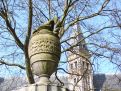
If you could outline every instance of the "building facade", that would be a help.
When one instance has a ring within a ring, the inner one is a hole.
[[[73,34],[70,36],[74,38],[70,40],[69,43],[69,44],[73,46],[74,45],[78,43],[78,47],[77,45],[76,47],[71,49],[68,53],[68,65],[69,63],[68,67],[69,71],[71,74],[70,74],[68,79],[69,83],[69,88],[70,90],[81,91],[93,91],[93,77],[91,65],[90,60],[90,55],[88,50],[82,33],[81,32],[80,28],[77,24],[73,30]]]

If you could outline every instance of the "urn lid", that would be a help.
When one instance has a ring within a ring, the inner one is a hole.
[[[40,34],[47,34],[47,33],[52,35],[56,35],[54,36],[58,37],[58,34],[54,32],[54,20],[50,20],[50,21],[46,23],[38,28],[33,32],[32,36]]]

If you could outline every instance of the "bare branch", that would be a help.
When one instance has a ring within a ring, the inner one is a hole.
[[[60,82],[63,87],[64,85],[64,83],[59,79],[57,75],[57,70],[55,73],[56,79]]]
[[[34,8],[32,9],[36,10],[36,9],[48,20],[50,19],[45,15],[47,14],[43,14],[45,13],[38,7],[36,6],[38,5],[33,4]]]
[[[29,0],[29,11],[28,24],[28,29],[25,42],[25,46],[28,47],[29,40],[31,35],[32,27],[32,21],[33,11],[32,7],[33,9],[32,4],[32,0]]]
[[[17,45],[23,50],[24,50],[24,47],[22,43],[18,37],[15,32],[15,30],[12,26],[8,18],[9,18],[8,14],[8,10],[6,8],[8,7],[5,7],[4,2],[2,2],[4,6],[4,7],[0,12],[0,16],[2,17],[6,24],[8,31],[10,32],[14,39]]]
[[[83,76],[77,73],[76,75],[75,73],[71,73],[62,68],[57,68],[57,70],[61,70],[68,74],[72,75],[81,76]]]
[[[29,13],[28,26],[28,31],[26,37],[24,49],[25,48],[24,50],[25,56],[26,61],[25,59],[26,66],[26,70],[28,78],[30,84],[33,84],[35,82],[33,77],[30,64],[30,60],[28,54],[28,47],[31,34],[32,28],[32,18],[33,14],[32,7],[33,9],[32,4],[32,0],[29,0]]]
[[[25,67],[19,64],[10,63],[6,62],[5,61],[1,59],[0,61],[0,65],[4,65],[2,64],[9,66],[15,66],[25,70]]]
[[[75,39],[81,34],[83,33],[81,33],[77,34],[78,35],[65,39],[67,40],[63,40],[62,39],[61,44],[66,42],[72,39]]]
[[[110,0],[105,0],[105,1],[102,5],[100,9],[99,9],[97,13],[94,13],[88,16],[81,17],[77,17],[74,21],[70,22],[70,25],[69,23],[65,30],[66,32],[68,30],[70,26],[72,26],[78,22],[79,21],[85,20],[91,18],[95,17],[96,16],[100,15],[100,14],[107,5],[108,4]]]
[[[118,26],[106,26],[108,27],[104,27],[98,30],[97,31],[90,34],[82,39],[74,45],[72,45],[72,46],[68,48],[63,51],[62,52],[62,53],[66,51],[68,51],[74,47],[78,46],[79,44],[80,43],[86,39],[86,38],[90,38],[89,37],[98,33],[105,29],[114,28]]]
[[[13,29],[9,21],[7,20],[5,20],[7,26],[8,28],[9,33],[10,32],[14,39],[17,45],[23,50],[24,50],[24,45],[23,44],[17,36],[15,32],[15,29]]]
[[[86,67],[86,69],[83,73],[81,77],[75,84],[73,88],[73,91],[74,91],[76,86],[81,79],[82,81],[82,77],[84,80],[84,77],[87,73],[88,69]]]
[[[48,0],[48,4],[49,10],[49,19],[51,19],[51,4],[50,0]]]
[[[57,21],[56,28],[59,28],[63,27],[65,20],[69,12],[69,8],[77,2],[78,0],[72,2],[71,0],[70,1],[66,0],[66,1],[63,13],[62,19],[58,22]],[[62,32],[64,31],[62,29],[61,32],[63,34]]]

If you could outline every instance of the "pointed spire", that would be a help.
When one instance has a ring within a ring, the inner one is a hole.
[[[77,42],[82,41],[81,42],[79,45],[79,50],[83,50],[81,49],[86,50],[87,50],[87,48],[85,40],[81,41],[81,40],[84,38],[80,25],[78,21],[76,27],[77,25],[77,31],[78,35],[77,38]]]
[[[84,37],[79,22],[76,25],[77,28],[76,28],[77,34],[78,36],[77,36],[77,42],[80,42],[78,46],[79,46],[79,51],[82,56],[88,59],[90,57],[89,50],[87,49],[86,41],[82,39],[84,39]],[[81,40],[82,40],[82,41]],[[81,42],[80,41],[81,41]]]

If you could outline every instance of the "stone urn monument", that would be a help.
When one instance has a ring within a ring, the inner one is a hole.
[[[36,30],[34,31],[30,40],[29,46],[28,50],[31,64],[31,66],[33,73],[34,74],[40,77],[39,81],[34,84],[28,85],[18,90],[15,91],[69,91],[68,89],[62,86],[57,85],[59,84],[54,84],[49,81],[49,77],[53,74],[52,73],[56,71],[60,58],[61,50],[60,41],[56,31],[53,31],[54,27],[54,21],[52,20],[47,23],[41,26]]]
[[[34,74],[40,77],[40,81],[38,82],[43,83],[47,83],[47,85],[50,81],[48,79],[55,70],[56,72],[56,69],[58,65],[60,58],[61,50],[60,41],[58,36],[53,30],[54,25],[53,27],[54,22],[53,24],[54,21],[50,21],[49,23],[45,24],[44,25],[39,27],[38,29],[34,31],[30,40],[29,47],[29,54],[32,70]]]

